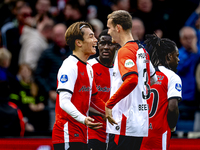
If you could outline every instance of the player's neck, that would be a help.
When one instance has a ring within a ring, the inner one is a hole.
[[[87,55],[83,53],[80,51],[73,51],[73,55],[77,56],[80,60],[86,63],[90,55]]]
[[[102,64],[107,67],[111,67],[113,65],[113,61],[110,60],[112,59],[103,59],[99,57],[98,58],[99,60],[101,64]]]
[[[122,46],[123,46],[129,41],[133,41],[134,40],[132,34],[130,33],[125,33],[120,35],[120,40],[119,44]]]

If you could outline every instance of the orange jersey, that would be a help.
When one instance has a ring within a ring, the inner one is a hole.
[[[153,76],[155,74],[155,70],[151,63],[149,59],[149,55],[144,48],[139,42],[135,41],[129,41],[122,47],[118,51],[117,57],[116,57],[114,65],[112,80],[111,93],[111,98],[121,86],[125,77],[131,74],[134,74],[138,76],[138,82],[135,88],[131,91],[132,92],[119,101],[115,101],[115,99],[110,99],[106,104],[107,108],[112,108],[112,114],[114,119],[119,125],[112,125],[107,121],[107,127],[106,132],[109,133],[128,136],[135,136],[142,137],[148,135],[148,108],[146,100],[150,97],[150,76]],[[109,106],[110,103],[113,106]],[[109,102],[112,100],[112,103]]]

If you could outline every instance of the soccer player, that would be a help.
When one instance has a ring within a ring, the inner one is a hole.
[[[150,56],[152,63],[156,69],[156,74],[159,80],[155,84],[151,86],[151,95],[147,102],[149,106],[149,133],[148,137],[143,138],[141,149],[142,150],[152,149],[165,150],[169,149],[170,143],[171,134],[171,130],[174,130],[177,122],[179,113],[178,104],[182,97],[182,85],[180,77],[175,73],[179,60],[178,56],[179,54],[178,49],[175,43],[169,39],[163,38],[159,38],[154,34],[152,35],[146,35],[146,49],[150,52]]]
[[[92,67],[94,71],[94,77],[100,98],[104,100],[105,102],[109,99],[110,95],[111,78],[113,71],[113,64],[114,58],[116,51],[119,47],[119,44],[115,43],[112,43],[112,39],[110,35],[108,34],[108,30],[106,29],[100,33],[98,43],[99,55],[100,56],[89,60],[88,62]],[[106,123],[104,119],[100,116],[94,113],[89,113],[91,114],[90,116],[95,119],[95,121],[99,122],[103,122],[103,128],[102,128],[95,130],[89,128],[88,131],[88,137],[89,141],[88,144],[88,149],[91,150],[106,150],[107,137],[106,128]]]
[[[106,103],[106,109],[105,107],[107,121],[107,125],[106,132],[109,133],[109,140],[107,150],[119,150],[123,149],[130,150],[139,150],[141,145],[142,140],[144,136],[148,136],[148,108],[146,100],[150,97],[150,84],[157,82],[157,77],[155,74],[155,70],[149,59],[149,55],[142,45],[138,41],[134,41],[131,33],[132,23],[132,18],[130,14],[126,11],[122,10],[117,10],[108,15],[107,25],[108,29],[108,34],[112,35],[112,41],[120,44],[121,47],[118,51],[114,64],[112,80],[111,91],[111,95],[110,99]]]
[[[58,72],[57,79],[57,92],[56,107],[55,111],[56,115],[56,120],[53,129],[52,133],[52,137],[53,145],[55,150],[87,150],[87,127],[94,129],[98,129],[102,127],[102,123],[98,122],[94,122],[94,119],[88,116],[89,105],[101,113],[105,113],[105,102],[97,97],[97,91],[92,67],[87,63],[89,56],[96,53],[97,40],[94,35],[92,28],[88,23],[84,22],[76,22],[71,25],[67,30],[65,34],[66,43],[67,43],[74,54],[65,59],[61,67]]]

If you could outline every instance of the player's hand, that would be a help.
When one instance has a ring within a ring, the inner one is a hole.
[[[88,117],[85,118],[85,123],[89,128],[94,129],[98,129],[104,127],[102,125],[104,124],[99,122],[95,123],[94,124],[94,119],[88,116]]]
[[[113,119],[112,114],[112,109],[110,109],[106,107],[105,108],[105,113],[107,120],[108,118],[109,123],[113,125],[116,124],[118,123]]]
[[[106,117],[103,113],[102,115],[102,119],[106,122]]]

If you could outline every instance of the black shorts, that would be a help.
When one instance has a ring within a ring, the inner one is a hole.
[[[90,139],[88,143],[88,150],[106,150],[106,147],[107,143],[102,142],[96,139]]]
[[[139,137],[125,136],[121,135],[109,134],[109,141],[107,146],[107,150],[140,150],[140,148],[142,141],[143,137]]]
[[[88,148],[87,144],[79,142],[70,142],[68,143],[69,142],[65,143],[53,144],[54,150],[87,150],[87,146]]]

